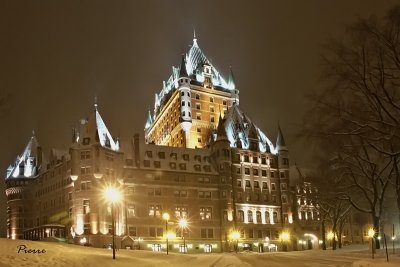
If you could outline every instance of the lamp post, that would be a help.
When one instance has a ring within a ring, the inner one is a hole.
[[[106,187],[104,191],[104,195],[107,201],[109,201],[111,204],[111,209],[112,229],[112,243],[113,255],[113,259],[115,259],[115,229],[114,210],[114,203],[115,203],[121,200],[121,194],[119,190],[113,187]]]
[[[236,241],[235,248],[235,253],[239,252],[238,251],[238,241],[240,238],[240,232],[236,230],[235,230],[233,231],[232,231],[230,236],[233,241]]]
[[[391,236],[393,250],[393,254],[395,254],[395,244],[394,244],[396,236],[395,237],[394,224],[392,224],[392,238]]]
[[[169,242],[168,226],[168,222],[170,218],[170,215],[167,213],[163,213],[163,216],[162,216],[165,221],[166,235],[166,252],[168,256],[169,252],[169,247],[168,240]]]
[[[290,239],[290,233],[288,231],[284,231],[280,234],[279,238],[282,243],[282,248],[283,246],[282,250],[284,251],[287,251],[287,246],[286,241],[287,243]]]
[[[373,240],[376,233],[374,229],[372,228],[371,227],[368,231],[368,237],[370,237],[371,248],[372,258],[373,260],[374,258],[374,240]]]
[[[186,253],[186,246],[184,232],[184,228],[186,228],[188,223],[186,219],[183,218],[179,220],[179,225],[181,228],[181,236],[183,239],[183,253]]]
[[[330,232],[328,232],[327,237],[328,241],[329,239],[332,247],[333,247],[333,242],[334,234],[331,230]]]

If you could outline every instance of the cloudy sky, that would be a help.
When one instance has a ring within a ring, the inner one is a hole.
[[[154,106],[154,94],[162,88],[162,81],[169,77],[172,65],[179,66],[181,54],[186,52],[192,43],[194,27],[199,45],[210,60],[227,79],[229,66],[232,66],[240,93],[240,106],[268,136],[271,140],[275,140],[279,120],[293,160],[303,165],[312,165],[302,154],[307,147],[295,136],[302,122],[307,105],[304,94],[319,87],[321,45],[331,38],[342,38],[346,25],[353,22],[359,17],[366,17],[372,14],[380,16],[390,7],[400,3],[394,0],[288,1],[183,0],[101,1],[70,0],[66,1],[42,0],[38,1],[1,1],[0,6],[0,95],[9,95],[6,114],[0,118],[1,125],[0,138],[0,169],[4,175],[7,167],[23,149],[30,137],[33,129],[46,154],[53,147],[67,150],[71,139],[71,128],[92,111],[95,96],[97,96],[100,111],[112,134],[121,138],[123,145],[129,142],[134,133],[138,132],[142,134],[147,108]],[[1,204],[6,199],[2,195]]]

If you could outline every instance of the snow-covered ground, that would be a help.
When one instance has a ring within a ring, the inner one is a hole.
[[[135,266],[143,267],[150,266],[164,267],[173,266],[188,266],[192,267],[201,266],[220,267],[273,266],[292,266],[315,267],[320,266],[331,267],[344,266],[365,267],[380,266],[378,267],[400,266],[400,252],[399,248],[393,256],[391,249],[389,252],[389,263],[386,262],[385,250],[379,250],[372,261],[371,255],[366,246],[348,246],[343,249],[335,251],[328,250],[324,251],[319,250],[292,252],[279,252],[267,253],[245,252],[238,253],[184,254],[171,253],[167,256],[165,252],[133,251],[122,250],[116,251],[116,260],[112,260],[112,251],[106,249],[85,247],[65,244],[33,241],[0,239],[0,267],[5,266],[49,266],[53,267],[62,266],[91,267],[126,266],[130,267]],[[27,249],[45,250],[45,253],[36,254],[26,253],[17,246],[25,245]]]

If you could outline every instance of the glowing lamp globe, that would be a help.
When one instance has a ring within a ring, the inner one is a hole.
[[[117,202],[121,200],[121,194],[119,190],[113,187],[106,187],[104,191],[105,198],[109,201],[115,203],[113,202]]]

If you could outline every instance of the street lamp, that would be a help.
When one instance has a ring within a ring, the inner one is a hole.
[[[331,241],[331,245],[333,248],[333,239],[335,235],[334,234],[331,230],[329,233],[328,231],[327,238],[327,239]]]
[[[181,236],[183,239],[183,252],[186,253],[186,246],[184,232],[184,228],[186,228],[188,224],[187,220],[184,218],[183,218],[179,220],[179,225],[181,228]]]
[[[230,238],[234,241],[236,241],[235,250],[236,254],[238,251],[238,241],[240,238],[240,232],[235,230],[236,231],[232,231],[230,235]]]
[[[169,247],[168,240],[169,242],[168,229],[168,222],[170,218],[170,215],[167,213],[163,213],[163,217],[162,215],[163,220],[165,220],[166,234],[166,250],[168,256],[169,253]]]
[[[121,199],[121,192],[117,189],[114,187],[109,186],[104,189],[104,195],[105,199],[111,203],[111,207],[112,227],[112,241],[113,255],[113,259],[115,259],[115,230],[114,211],[114,203],[119,202]]]
[[[287,243],[290,239],[290,233],[288,231],[284,231],[280,233],[279,240],[283,243],[284,247],[283,245],[283,251],[287,251],[287,246],[286,241]]]
[[[372,228],[371,227],[368,231],[368,237],[370,237],[371,247],[372,259],[374,259],[374,243],[373,239],[376,233],[374,229]]]

